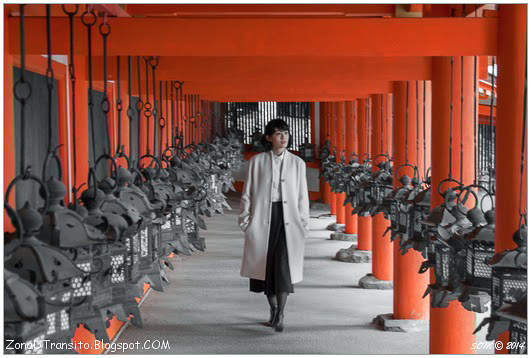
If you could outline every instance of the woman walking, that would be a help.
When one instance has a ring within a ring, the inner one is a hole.
[[[304,161],[286,149],[292,143],[287,123],[280,119],[273,119],[266,125],[264,137],[267,151],[256,155],[249,160],[249,166],[240,204],[239,226],[245,234],[244,252],[240,275],[250,278],[250,292],[264,292],[270,306],[270,317],[268,324],[278,332],[283,330],[284,310],[289,293],[294,293],[293,285],[303,280],[304,241],[309,232],[309,203],[306,176],[306,166]]]

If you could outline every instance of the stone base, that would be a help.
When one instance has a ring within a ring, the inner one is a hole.
[[[319,202],[313,202],[310,207],[311,210],[322,211],[330,211],[330,205],[325,203]]]
[[[386,281],[377,279],[377,278],[370,273],[365,276],[359,280],[359,286],[366,289],[377,289],[384,290],[393,289],[393,281]]]
[[[330,240],[348,241],[352,241],[357,243],[357,234],[348,234],[341,232],[335,232],[330,234]]]
[[[340,232],[344,232],[345,228],[345,224],[332,223],[328,225],[326,229],[331,231]]]
[[[339,261],[345,262],[356,263],[367,263],[372,261],[372,252],[359,250],[357,249],[355,243],[348,248],[344,249],[340,249],[336,254],[335,259]]]
[[[379,328],[385,331],[400,332],[421,332],[429,330],[429,320],[421,320],[393,319],[391,314],[381,314],[374,318],[372,322],[375,325]]]

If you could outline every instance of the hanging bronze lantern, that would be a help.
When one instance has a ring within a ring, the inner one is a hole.
[[[527,354],[527,293],[521,295],[517,302],[502,305],[496,312],[498,316],[509,321],[509,339],[506,346],[508,350],[509,354]]]
[[[487,340],[495,340],[500,334],[509,329],[511,322],[507,319],[500,317],[497,313],[504,303],[512,304],[516,303],[527,291],[527,223],[520,225],[519,229],[513,234],[513,240],[518,246],[514,249],[497,253],[490,259],[487,262],[492,269],[491,304],[491,316],[483,320],[474,333],[480,330],[484,325],[489,324],[488,331]]]
[[[263,135],[258,126],[256,126],[254,131],[251,136],[250,134],[251,140],[251,150],[257,152],[264,152],[266,148],[265,148],[263,142],[262,144],[262,139]]]
[[[484,226],[478,226],[473,231],[466,235],[466,268],[463,283],[466,287],[465,290],[459,299],[465,308],[471,311],[482,313],[488,311],[488,304],[490,300],[490,294],[492,275],[492,270],[490,266],[486,264],[486,260],[491,258],[494,254],[495,228],[495,210],[492,208],[482,215],[488,225]],[[479,207],[481,209],[481,200]],[[487,196],[491,197],[487,192]]]

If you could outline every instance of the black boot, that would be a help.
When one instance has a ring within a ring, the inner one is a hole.
[[[282,332],[284,328],[283,320],[284,316],[284,310],[286,303],[288,295],[288,293],[286,292],[281,292],[277,293],[277,300],[278,306],[277,313],[273,322],[273,328],[274,328],[276,332]]]
[[[282,332],[284,328],[283,320],[284,316],[284,313],[281,311],[279,310],[278,309],[273,322],[273,327],[276,332]]]
[[[278,308],[277,301],[277,299],[275,295],[268,295],[267,297],[270,308],[270,318],[268,322],[267,321],[266,326],[272,326],[273,322],[275,318],[276,312]]]
[[[277,306],[273,306],[271,307],[270,308],[270,318],[268,322],[265,324],[268,326],[272,326],[276,316],[277,310],[278,309]]]

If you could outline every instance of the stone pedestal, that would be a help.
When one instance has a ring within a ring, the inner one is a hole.
[[[344,232],[345,230],[345,224],[332,223],[328,225],[326,229],[331,231],[340,232]]]
[[[311,210],[319,211],[323,211],[330,212],[330,205],[325,203],[319,202],[313,202],[310,207]]]
[[[381,329],[385,331],[402,332],[421,332],[429,330],[429,320],[419,320],[397,319],[393,319],[393,315],[391,314],[383,314],[379,315],[373,319],[372,323]]]
[[[340,249],[336,254],[335,259],[339,261],[345,262],[356,263],[366,263],[371,262],[372,258],[372,252],[368,251],[357,250],[355,243],[348,248],[344,249]]]
[[[366,289],[379,289],[384,290],[393,289],[393,281],[386,281],[377,279],[377,278],[370,273],[365,276],[359,280],[359,286]]]
[[[347,234],[343,232],[335,232],[330,234],[330,240],[349,241],[356,242],[357,244],[357,234]]]

